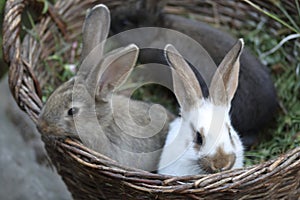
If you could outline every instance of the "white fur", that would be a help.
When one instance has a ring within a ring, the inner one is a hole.
[[[220,147],[227,153],[234,153],[236,156],[236,160],[232,168],[238,168],[243,166],[243,147],[239,137],[231,125],[229,114],[230,106],[216,106],[208,100],[199,100],[199,102],[203,101],[200,106],[192,109],[188,112],[182,111],[182,118],[177,118],[170,124],[170,128],[162,154],[159,165],[158,173],[163,174],[180,176],[187,175],[193,175],[206,173],[200,166],[197,161],[207,155],[211,156],[215,154],[218,147]],[[194,129],[199,131],[203,129],[204,136],[203,140],[203,144],[198,152],[194,147],[194,139],[195,133]],[[234,147],[231,143],[227,125],[229,125],[234,143]]]

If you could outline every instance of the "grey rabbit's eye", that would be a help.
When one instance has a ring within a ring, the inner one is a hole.
[[[71,116],[72,116],[78,113],[79,109],[75,107],[73,107],[68,110],[68,115]]]

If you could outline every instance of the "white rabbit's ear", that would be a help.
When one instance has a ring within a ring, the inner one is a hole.
[[[188,64],[175,48],[175,47],[168,43],[165,48],[165,56],[169,64],[172,68],[173,88],[177,99],[181,107],[184,111],[188,111],[201,103],[200,101],[203,97],[201,88],[196,77],[194,73]]]
[[[97,100],[105,101],[106,103],[110,97],[114,90],[120,86],[126,81],[134,67],[136,63],[138,57],[139,49],[135,44],[131,44],[126,47],[119,48],[107,54],[98,65],[91,71],[86,80],[88,90],[93,93],[91,94],[96,96]]]
[[[108,35],[110,27],[110,12],[108,8],[104,5],[103,4],[99,4],[92,8],[92,9],[87,15],[85,19],[85,21],[83,25],[83,46],[81,56],[81,60],[83,61],[94,48],[101,43],[101,44],[98,49],[98,47],[97,46],[98,57],[102,57],[104,46],[105,41]]]
[[[239,39],[238,41],[233,47],[227,54],[222,61],[218,67],[212,79],[211,84],[209,89],[210,97],[214,104],[217,105],[230,105],[231,101],[233,98],[236,91],[238,85],[238,81],[240,65],[240,58],[244,45],[243,39]]]

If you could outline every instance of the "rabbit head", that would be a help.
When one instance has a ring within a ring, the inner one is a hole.
[[[38,128],[43,133],[48,133],[54,135],[77,135],[78,128],[83,128],[84,131],[94,127],[98,122],[92,120],[92,118],[96,119],[98,116],[102,119],[110,115],[111,109],[110,111],[111,96],[115,89],[121,85],[127,79],[136,63],[138,52],[138,47],[132,44],[126,47],[117,49],[105,55],[105,57],[93,68],[85,76],[80,73],[62,85],[54,91],[48,99],[39,116]],[[83,120],[85,121],[75,125],[77,115],[81,117],[76,121]],[[98,107],[101,107],[101,112],[98,111]],[[101,122],[105,124],[105,119]],[[84,126],[78,127],[79,124]]]
[[[86,116],[81,118],[86,120],[85,127],[92,127],[93,121],[88,119],[95,116],[90,114],[95,112],[95,100],[99,104],[107,104],[114,89],[123,83],[127,78],[136,62],[139,50],[137,46],[132,44],[126,47],[117,49],[103,56],[104,42],[108,36],[110,24],[110,12],[106,6],[101,4],[94,7],[87,15],[83,27],[83,45],[80,64],[80,70],[77,75],[57,88],[48,99],[40,114],[38,124],[38,128],[43,134],[48,133],[52,135],[65,135],[76,136],[78,129],[74,123],[74,117],[79,116]],[[101,115],[105,116],[109,109],[103,109]]]
[[[231,103],[238,85],[239,65],[239,60],[243,47],[243,41],[241,38],[225,57],[217,69],[212,79],[209,89],[210,94],[208,98],[204,98],[202,94],[201,88],[192,70],[184,59],[172,45],[167,45],[165,49],[165,56],[172,68],[173,84],[174,92],[181,108],[181,117],[174,120],[171,124],[159,166],[159,173],[174,175],[191,175],[205,173],[213,173],[243,166],[243,149],[241,141],[237,133],[232,127],[229,114]]]

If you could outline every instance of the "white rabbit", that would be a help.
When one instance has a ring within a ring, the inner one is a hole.
[[[108,34],[110,25],[110,14],[108,8],[102,4],[94,7],[85,19],[83,30],[83,45],[81,63],[81,68],[74,78],[66,82],[56,89],[48,99],[40,114],[38,124],[38,128],[44,137],[50,136],[63,137],[80,137],[84,144],[93,149],[113,159],[126,166],[134,167],[150,171],[156,170],[161,152],[166,136],[169,123],[173,118],[171,114],[161,106],[153,106],[148,103],[132,100],[130,98],[115,93],[115,90],[123,84],[131,73],[136,63],[139,51],[138,47],[133,44],[112,51],[102,56],[104,47],[104,42]]]
[[[232,101],[238,85],[239,65],[239,59],[243,49],[244,44],[241,38],[229,52],[225,57],[214,74],[209,89],[210,96],[207,99],[203,98],[201,89],[193,72],[185,60],[172,45],[165,46],[165,56],[172,68],[173,86],[174,92],[181,108],[181,117],[176,118],[171,124],[164,148],[161,156],[158,168],[158,173],[163,174],[180,176],[213,173],[231,169],[243,167],[243,147],[239,136],[233,128],[231,124],[229,113]]]

